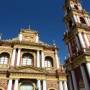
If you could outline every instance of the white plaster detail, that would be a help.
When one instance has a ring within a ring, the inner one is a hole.
[[[55,54],[57,66],[57,69],[59,69],[59,65],[60,63],[57,50],[55,48]]]
[[[11,65],[14,66],[15,61],[16,49],[14,47],[12,54],[12,56]]]
[[[89,79],[90,77],[90,63],[88,63],[90,62],[86,63],[87,70],[89,75]]]
[[[67,81],[64,81],[64,90],[68,90],[67,85]]]
[[[19,36],[19,40],[22,41],[22,34],[20,32]]]
[[[37,67],[40,67],[40,52],[41,51],[37,50]]]
[[[59,81],[59,90],[63,90],[63,81]]]
[[[80,41],[80,42],[82,46],[82,48],[85,48],[86,47],[85,44],[84,40],[81,33],[78,33],[78,34]]]
[[[44,53],[45,52],[41,51],[41,61],[42,65],[41,65],[43,69],[45,66],[44,64],[45,60]]]
[[[46,85],[46,80],[43,80],[43,90],[47,90]]]
[[[15,80],[14,86],[14,90],[18,90],[18,84],[19,86],[18,80],[19,79]]]
[[[37,90],[41,90],[41,81],[39,80],[37,80]]]
[[[77,16],[78,23],[82,23],[80,21],[80,17],[77,15]]]
[[[77,36],[74,38],[76,39],[77,49],[80,50],[81,48],[80,49],[80,44]]]
[[[12,80],[10,80],[9,79],[8,84],[7,90],[12,90]]]
[[[19,66],[20,62],[20,55],[21,49],[18,49],[17,58],[17,66]]]
[[[84,34],[85,41],[88,47],[90,46],[90,44],[87,37],[85,33]]]
[[[90,26],[90,24],[87,17],[85,17],[85,19],[87,26]]]
[[[77,16],[75,15],[73,15],[74,21],[77,22],[78,22]]]
[[[37,33],[36,38],[36,43],[40,42],[39,41],[39,37]]]

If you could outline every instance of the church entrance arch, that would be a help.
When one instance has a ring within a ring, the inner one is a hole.
[[[22,82],[20,86],[20,90],[33,90],[34,88],[33,83],[31,82]]]

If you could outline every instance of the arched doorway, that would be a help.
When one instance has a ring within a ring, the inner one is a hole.
[[[33,90],[34,88],[33,83],[31,82],[23,82],[22,84],[21,82],[20,89],[21,90]]]

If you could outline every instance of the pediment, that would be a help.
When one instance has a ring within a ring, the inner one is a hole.
[[[20,72],[24,73],[22,72],[27,73],[36,73],[45,74],[46,72],[47,71],[41,68],[34,67],[30,66],[20,66],[18,67],[13,68],[9,71],[14,72]]]

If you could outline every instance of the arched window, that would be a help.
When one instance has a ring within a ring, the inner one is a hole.
[[[53,59],[50,57],[46,57],[45,60],[45,67],[53,67]]]
[[[20,85],[20,90],[34,90],[34,87],[32,83],[30,82],[25,82]]]
[[[7,53],[3,53],[1,54],[0,55],[0,64],[8,64],[9,56],[9,54]]]
[[[33,65],[33,55],[29,53],[24,53],[22,57],[22,65]]]
[[[81,23],[86,24],[85,19],[82,17],[80,17],[80,21]]]

